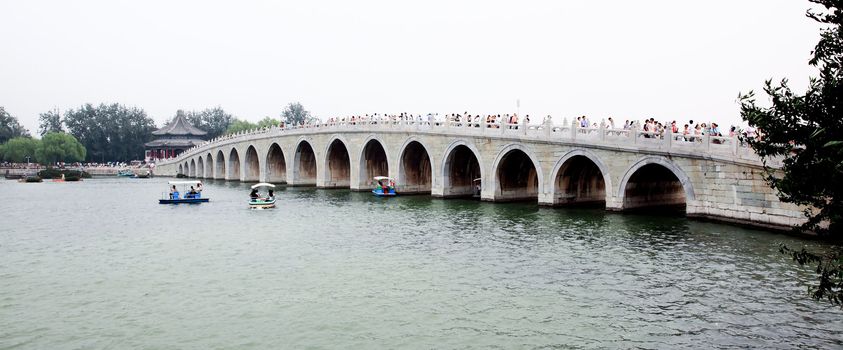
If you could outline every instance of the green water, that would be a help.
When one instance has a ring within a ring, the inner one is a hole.
[[[513,349],[554,348],[843,348],[843,310],[807,299],[806,286],[813,276],[776,251],[780,241],[795,246],[815,243],[768,232],[669,217],[610,214],[601,210],[541,208],[530,204],[496,204],[413,196],[379,199],[367,193],[299,188],[278,189],[278,209],[257,211],[247,209],[248,185],[208,181],[205,192],[210,204],[174,206],[156,204],[167,179],[136,180],[114,178],[71,183],[20,184],[9,180],[0,183],[0,349],[263,349],[490,348]]]

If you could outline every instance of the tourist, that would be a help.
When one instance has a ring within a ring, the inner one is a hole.
[[[273,199],[274,197],[274,191],[271,189],[269,189],[268,192],[268,199]]]
[[[255,188],[251,190],[250,197],[252,200],[256,200],[261,197],[259,196],[257,188]]]

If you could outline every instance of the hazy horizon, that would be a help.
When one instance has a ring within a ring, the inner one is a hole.
[[[233,3],[196,1],[170,2],[88,1],[0,2],[0,10],[8,16],[0,24],[0,44],[7,54],[0,56],[0,104],[35,135],[38,127],[38,114],[58,107],[62,111],[89,103],[118,103],[142,108],[160,125],[179,109],[196,110],[218,106],[242,119],[256,121],[266,116],[276,117],[288,102],[299,102],[320,118],[371,113],[513,113],[520,98],[520,114],[530,114],[534,122],[549,114],[559,121],[586,114],[595,122],[603,118],[715,121],[725,125],[739,123],[738,92],[759,91],[765,80],[789,78],[794,88],[802,91],[816,71],[806,63],[819,36],[817,24],[804,16],[810,2],[786,0],[748,0],[693,3],[669,1],[608,1],[599,3],[540,1],[512,3],[430,1],[410,4],[382,1],[359,3],[326,1],[290,4],[255,1]]]

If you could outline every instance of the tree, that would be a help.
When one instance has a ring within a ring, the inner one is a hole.
[[[44,113],[39,114],[39,135],[43,136],[44,135],[50,132],[63,132],[62,122],[58,110],[51,110]]]
[[[797,230],[815,232],[825,237],[840,238],[843,234],[843,85],[843,0],[809,0],[824,7],[826,12],[822,13],[808,12],[809,17],[825,26],[821,33],[821,38],[814,50],[809,64],[819,69],[819,78],[811,78],[808,89],[803,95],[792,91],[786,80],[775,86],[768,79],[764,89],[773,104],[769,107],[758,106],[753,91],[740,95],[742,118],[761,132],[761,137],[746,140],[766,164],[770,159],[782,159],[782,169],[767,168],[766,178],[770,186],[776,190],[781,201],[806,206],[805,215],[809,220]],[[800,264],[816,264],[819,277],[818,285],[811,287],[814,299],[826,299],[833,303],[843,305],[843,254],[839,249],[828,252],[810,252],[805,249],[795,250],[782,246],[781,251],[790,255]]]
[[[128,161],[143,158],[144,144],[153,138],[151,132],[155,130],[154,121],[141,109],[135,107],[129,108],[115,103],[110,105],[102,104],[96,107],[90,104],[86,104],[77,109],[68,110],[65,114],[64,121],[69,131],[87,150],[86,160],[101,162],[110,161]]]
[[[257,124],[252,123],[244,120],[237,119],[235,118],[231,123],[228,128],[225,132],[225,134],[230,134],[237,133],[243,131],[247,131],[252,130],[258,128]]]
[[[209,109],[206,109],[200,112],[188,112],[186,116],[189,122],[196,127],[207,132],[208,139],[223,135],[235,119],[232,115],[225,112],[220,106]]]
[[[41,163],[50,164],[60,161],[69,162],[81,161],[85,160],[86,150],[84,146],[72,135],[60,132],[50,132],[43,136],[35,152],[37,158]]]
[[[13,138],[27,136],[29,135],[29,131],[19,124],[18,120],[7,112],[4,107],[0,106],[0,144],[4,143]]]
[[[277,119],[271,118],[267,116],[266,117],[258,122],[257,125],[258,128],[268,128],[274,126],[279,126],[281,122]]]
[[[3,154],[5,159],[9,161],[21,163],[29,161],[30,162],[37,162],[36,151],[39,145],[40,141],[29,137],[17,137],[10,140],[3,145]]]
[[[281,114],[281,118],[284,123],[288,125],[301,125],[315,122],[317,119],[312,116],[309,111],[305,110],[303,106],[299,102],[295,102],[287,105]]]

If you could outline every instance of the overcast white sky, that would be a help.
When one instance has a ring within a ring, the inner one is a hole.
[[[473,114],[514,112],[519,98],[522,114],[571,118],[585,114],[596,120],[613,115],[616,119],[713,120],[727,125],[739,121],[737,93],[760,88],[765,79],[790,77],[793,86],[803,90],[814,70],[806,64],[818,36],[818,27],[803,15],[810,4],[805,0],[609,1],[329,1],[0,1],[0,104],[35,133],[38,114],[56,107],[63,110],[87,103],[116,102],[142,108],[160,124],[178,109],[201,109],[219,105],[238,117],[254,121],[266,116],[277,116],[287,102],[298,101],[322,119],[332,116],[371,113],[446,113],[468,111]]]

